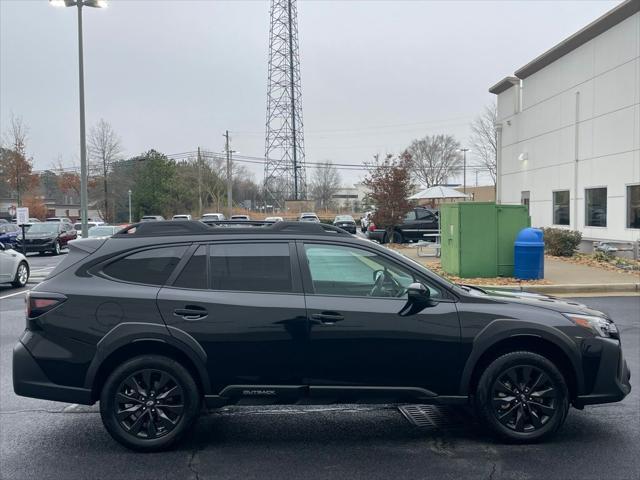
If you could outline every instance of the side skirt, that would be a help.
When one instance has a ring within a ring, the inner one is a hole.
[[[228,405],[320,405],[343,404],[408,404],[406,403],[445,405],[466,405],[470,399],[466,396],[440,396],[426,389],[411,387],[359,387],[287,385],[231,385],[226,387],[217,395],[205,395],[205,400],[207,408],[216,408]]]

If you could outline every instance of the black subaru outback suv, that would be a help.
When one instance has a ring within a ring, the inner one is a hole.
[[[73,242],[67,258],[28,295],[26,328],[13,352],[13,379],[17,395],[85,404],[98,402],[105,427],[116,440],[133,449],[148,451],[169,447],[189,429],[204,405],[211,408],[232,404],[355,403],[392,402],[472,405],[483,423],[505,440],[523,442],[538,440],[553,434],[565,420],[569,406],[621,401],[630,391],[630,374],[622,354],[618,331],[609,316],[581,305],[536,295],[498,293],[449,283],[408,258],[332,226],[298,222],[239,228],[223,228],[190,221],[140,223],[107,239],[89,239]]]

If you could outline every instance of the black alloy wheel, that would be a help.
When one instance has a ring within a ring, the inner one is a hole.
[[[494,381],[492,392],[493,412],[499,422],[509,429],[518,432],[530,432],[542,428],[557,412],[557,392],[550,379],[542,370],[531,366],[517,366],[507,370]]]
[[[478,382],[474,397],[475,406],[479,419],[499,437],[509,442],[525,443],[538,441],[554,434],[565,421],[569,406],[569,390],[563,374],[553,362],[540,354],[528,351],[515,351],[503,355],[495,359],[483,370]]]
[[[116,368],[107,378],[100,393],[100,412],[104,426],[114,439],[130,449],[146,452],[164,450],[176,442],[188,431],[200,413],[202,395],[191,373],[179,362],[174,359],[160,355],[149,354],[129,359]]]
[[[151,440],[166,435],[173,430],[182,418],[184,411],[184,395],[182,389],[176,380],[168,373],[152,369],[144,369],[129,375],[120,385],[116,394],[114,413],[118,420],[120,426],[129,434],[141,439]]]

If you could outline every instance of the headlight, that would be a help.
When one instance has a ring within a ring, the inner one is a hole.
[[[619,338],[619,334],[616,325],[611,321],[605,318],[594,316],[567,313],[562,314],[577,325],[591,330],[599,336],[609,338]]]

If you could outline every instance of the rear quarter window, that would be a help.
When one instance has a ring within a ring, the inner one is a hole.
[[[137,283],[160,286],[164,285],[171,274],[184,254],[187,248],[186,246],[169,246],[167,247],[154,248],[136,252],[116,260],[103,267],[102,272],[109,277],[126,282]]]

